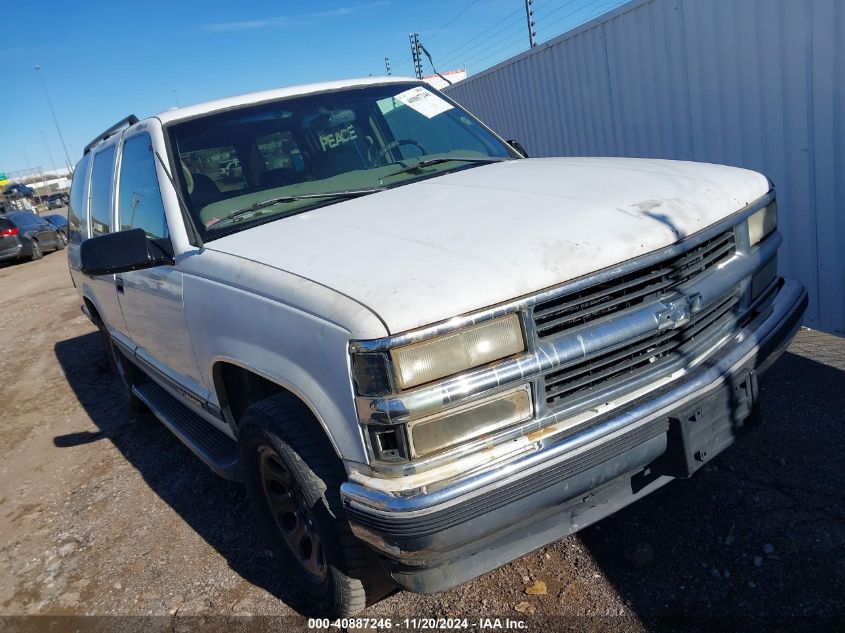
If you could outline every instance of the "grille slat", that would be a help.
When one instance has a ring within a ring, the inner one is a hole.
[[[590,293],[584,296],[580,295],[565,303],[544,308],[539,308],[535,309],[535,319],[539,321],[563,311],[576,308],[583,303],[600,299],[607,295],[607,289],[596,290],[595,286],[588,288]],[[661,268],[657,270],[620,284],[613,283],[605,284],[599,287],[605,286],[613,288],[619,291],[624,291],[656,279],[660,282],[660,278],[666,275],[667,269]],[[667,285],[672,283],[669,279],[663,282]]]
[[[615,384],[678,360],[692,348],[726,330],[730,323],[735,325],[739,294],[736,288],[697,313],[682,327],[670,330],[658,330],[633,338],[592,356],[557,368],[544,377],[546,402],[555,408],[569,402],[572,406]],[[539,338],[561,335],[568,330],[593,323],[600,319],[670,296],[677,288],[730,258],[735,252],[735,232],[731,229],[687,251],[655,264],[581,291],[538,304],[533,313]]]
[[[559,329],[565,325],[576,322],[584,323],[589,321],[591,317],[597,316],[603,313],[608,313],[620,304],[626,302],[625,307],[630,307],[640,299],[651,295],[658,296],[669,287],[671,282],[663,281],[662,283],[652,284],[625,295],[599,303],[589,309],[583,309],[573,314],[565,315],[543,323],[543,327],[546,331],[551,328]],[[584,302],[575,302],[578,306]]]
[[[545,377],[545,390],[547,402],[551,405],[558,406],[564,401],[583,394],[587,391],[608,386],[612,381],[654,368],[657,363],[665,363],[680,357],[687,345],[700,336],[718,332],[735,318],[733,313],[739,301],[739,295],[734,293],[701,311],[684,327],[666,332],[657,332],[629,347],[586,360],[565,370],[551,373]]]
[[[735,252],[734,230],[730,229],[690,250],[651,266],[627,274],[577,293],[563,296],[537,305],[534,311],[534,318],[538,336],[542,338],[558,335],[572,328],[588,324],[598,319],[630,309],[669,294],[680,285],[688,282],[707,270],[730,258]]]
[[[672,342],[673,336],[668,336],[658,341],[650,341],[636,350],[626,350],[622,353],[616,355],[605,363],[597,366],[591,364],[573,371],[567,377],[563,377],[553,383],[546,382],[546,391],[547,399],[555,399],[564,394],[578,391],[584,386],[602,381],[623,372],[639,363],[642,357],[653,358],[660,358],[673,347]],[[574,378],[580,374],[580,378]]]

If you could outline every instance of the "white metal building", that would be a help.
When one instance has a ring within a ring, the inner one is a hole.
[[[635,0],[615,10],[445,90],[505,137],[519,139],[531,155],[607,155],[660,157],[730,164],[762,171],[774,181],[779,196],[780,224],[785,240],[780,256],[781,273],[802,280],[811,295],[805,325],[845,336],[845,150],[845,0]]]

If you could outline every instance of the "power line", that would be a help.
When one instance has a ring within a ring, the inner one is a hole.
[[[463,50],[470,44],[474,42],[491,30],[498,26],[510,18],[519,14],[524,10],[521,6],[513,12],[507,15],[503,18],[485,29],[472,38],[466,41],[460,46],[443,56],[445,58],[453,58],[458,52]],[[519,21],[521,25],[521,18]]]
[[[514,31],[507,37],[512,39],[514,34],[523,35],[524,25],[521,18],[506,25],[493,33],[491,33],[485,41],[473,46],[466,50],[459,56],[443,56],[448,60],[445,65],[455,65],[455,63],[467,63],[468,59],[475,58],[479,52],[485,52],[502,41],[501,37],[496,41],[490,42],[498,35],[510,31]],[[517,27],[516,32],[513,27]]]
[[[489,56],[491,50],[501,50],[503,44],[507,44],[515,42],[525,36],[521,28],[507,37],[500,39],[489,46],[479,50],[469,57],[465,58],[465,62],[468,64],[474,63],[480,58],[485,58]]]
[[[608,11],[621,3],[616,0],[610,0],[598,6],[596,10],[590,15],[585,18],[584,23]]]
[[[596,7],[598,0],[592,0],[591,4],[578,7],[562,16],[556,20],[545,24],[542,30],[548,33],[549,29],[555,25],[580,12]],[[556,33],[550,36],[551,38],[559,33]],[[571,4],[572,0],[571,1],[566,4]]]
[[[439,35],[443,30],[454,22],[476,4],[480,0],[472,0],[469,4],[445,24],[438,29],[434,34],[427,38],[428,43],[429,42]]]
[[[474,64],[481,66],[486,61],[500,54],[506,50],[513,48],[524,35],[522,32],[514,34],[518,38],[510,37],[505,45],[498,48],[493,52],[479,58],[476,56],[472,62],[467,61],[467,66]],[[483,53],[488,53],[490,49],[481,52]]]
[[[560,5],[556,8],[544,16],[547,18],[557,13],[562,10],[568,6],[572,5],[576,0],[567,0]],[[590,5],[586,5],[574,10],[576,11],[580,10],[589,6]]]

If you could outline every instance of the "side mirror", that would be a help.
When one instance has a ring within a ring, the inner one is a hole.
[[[80,270],[84,274],[93,276],[118,273],[150,268],[162,265],[170,265],[174,263],[174,258],[149,239],[143,229],[137,228],[94,237],[83,241],[80,246]]]
[[[506,141],[511,147],[524,157],[527,158],[529,157],[528,153],[518,140],[510,139]]]

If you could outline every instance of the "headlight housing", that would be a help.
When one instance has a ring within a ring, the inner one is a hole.
[[[752,214],[748,219],[749,245],[752,247],[758,244],[766,237],[776,230],[777,226],[777,203],[773,199],[768,205]]]
[[[444,335],[420,342],[392,349],[390,355],[395,368],[398,385],[404,389],[420,385],[525,351],[525,342],[519,317],[515,314],[505,316],[478,324]]]

